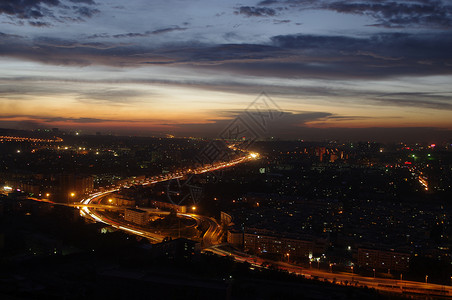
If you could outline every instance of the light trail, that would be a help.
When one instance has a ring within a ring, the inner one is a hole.
[[[19,142],[25,142],[44,143],[58,143],[63,142],[63,139],[58,137],[55,137],[54,139],[50,139],[30,138],[22,137],[8,136],[0,136],[0,142],[13,142],[11,141]]]
[[[80,201],[83,207],[77,207],[80,209],[82,217],[89,217],[98,222],[106,224],[119,229],[125,231],[157,241],[161,242],[164,237],[153,233],[137,229],[124,224],[119,225],[119,224],[95,212],[91,209],[94,201],[102,197],[117,191],[120,189],[116,188],[106,191],[93,193],[87,198]],[[199,174],[233,166],[250,160],[257,159],[259,155],[256,152],[233,160],[228,162],[224,162],[205,167],[204,166],[194,170],[190,168],[184,171],[168,174],[166,176],[160,175],[161,178],[156,180],[156,176],[155,176],[144,181],[141,185],[145,185],[154,184],[174,179],[179,179],[190,173]],[[179,215],[194,219],[198,224],[203,221],[206,221],[210,223],[209,228],[204,235],[209,244],[215,243],[216,232],[219,226],[217,222],[209,218],[193,214],[177,214]],[[247,153],[246,151],[241,150],[242,152]]]

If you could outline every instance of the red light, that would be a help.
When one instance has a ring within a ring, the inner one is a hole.
[[[413,163],[406,161],[405,164],[407,165],[411,165]]]

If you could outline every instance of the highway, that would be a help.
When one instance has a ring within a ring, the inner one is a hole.
[[[334,271],[334,266],[331,266],[330,271],[323,270],[312,267],[303,267],[294,265],[286,262],[276,261],[272,261],[241,252],[221,249],[221,245],[217,245],[204,250],[220,255],[232,257],[237,261],[246,262],[254,267],[261,268],[268,268],[270,265],[280,270],[284,270],[290,273],[304,276],[308,278],[324,281],[335,282],[336,284],[347,285],[357,286],[361,287],[366,286],[384,292],[400,293],[406,295],[423,296],[427,295],[434,296],[452,297],[452,286],[403,280],[370,277],[366,277],[351,273]]]
[[[110,219],[103,215],[99,212],[97,212],[90,206],[91,202],[96,202],[101,198],[105,196],[118,190],[118,189],[108,191],[95,193],[86,199],[82,200],[81,204],[85,206],[79,207],[81,215],[92,219],[99,222],[109,225],[113,227],[139,236],[144,237],[155,242],[162,242],[165,237],[152,232],[146,231],[141,228],[129,224],[125,222],[120,222]]]
[[[339,273],[334,271],[334,266],[331,266],[329,271],[312,268],[305,268],[287,263],[283,262],[272,261],[271,264],[279,269],[287,271],[291,273],[302,275],[309,278],[325,280],[339,284],[350,284],[356,286],[366,286],[384,292],[402,293],[407,295],[422,296],[435,296],[452,297],[452,287],[428,283],[390,279],[369,277],[365,277],[350,273],[343,272]],[[209,251],[219,255],[233,257],[236,261],[249,262],[253,267],[266,268],[268,261],[261,258],[236,251],[222,249],[219,240],[221,233],[221,228],[217,221],[213,218],[195,214],[187,213],[179,213],[178,216],[190,218],[194,219],[199,225],[204,222],[209,225],[203,236],[202,247],[205,251]],[[132,234],[144,237],[154,242],[161,242],[165,236],[152,232],[143,229],[124,222],[119,222],[108,218],[100,213],[95,211],[95,208],[107,208],[110,206],[95,204],[101,198],[111,193],[115,192],[120,189],[117,187],[110,190],[93,194],[80,202],[79,208],[82,214],[98,222],[104,223]],[[202,167],[194,170],[188,169],[188,170],[160,176],[156,176],[145,180],[140,184],[146,185],[184,177],[189,173],[199,174],[233,166],[257,158],[259,154],[251,153],[232,161],[215,164],[207,167]]]
[[[96,209],[100,208],[107,209],[111,206],[98,203],[100,199],[119,190],[119,187],[113,187],[112,189],[92,194],[86,199],[81,200],[80,204],[69,205],[79,208],[82,216],[89,218],[95,221],[109,225],[113,227],[148,239],[155,242],[160,242],[166,237],[164,236],[125,222],[121,222],[114,220],[108,218]],[[193,170],[189,169],[171,174],[156,176],[145,180],[139,184],[146,185],[153,184],[170,180],[181,178],[190,173],[200,174],[226,168],[248,161],[258,158],[258,153],[247,153],[245,155],[227,162],[222,162],[198,168]],[[203,222],[209,223],[209,227],[203,236],[203,247],[209,247],[218,244],[218,239],[221,233],[221,228],[214,218],[188,213],[178,213],[178,216],[190,218],[194,219],[199,225]],[[120,207],[114,206],[114,210]],[[124,206],[119,209],[125,209]]]

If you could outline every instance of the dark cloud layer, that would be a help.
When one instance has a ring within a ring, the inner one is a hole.
[[[339,1],[329,0],[320,0],[316,1],[310,0],[265,0],[258,3],[258,6],[272,6],[282,7],[286,9],[314,9],[332,11],[345,14],[363,15],[371,18],[375,21],[370,26],[394,28],[430,27],[447,29],[452,27],[452,6],[450,1],[430,0],[397,1],[391,0],[369,0],[365,1],[343,0]]]
[[[357,116],[340,116],[332,114],[328,112],[285,112],[284,115],[277,119],[269,122],[265,132],[260,134],[258,138],[266,138],[274,136],[281,138],[286,138],[301,137],[306,140],[312,140],[316,141],[325,140],[331,140],[366,141],[371,140],[385,142],[398,142],[402,141],[409,142],[420,141],[419,137],[422,136],[426,138],[422,142],[433,142],[450,138],[452,131],[433,127],[398,127],[400,128],[386,127],[356,128],[318,128],[310,126],[308,123],[315,121],[326,121],[329,119],[341,119],[354,120],[364,118]],[[201,136],[216,137],[231,125],[234,119],[213,120],[208,124],[180,124],[173,127],[173,133],[182,135],[190,133]],[[236,114],[237,117],[247,118],[241,114]],[[251,125],[256,131],[259,131]]]
[[[432,127],[401,127],[397,128],[391,127],[351,128],[318,128],[309,126],[308,122],[319,121],[325,121],[329,119],[345,119],[350,120],[363,119],[358,116],[340,116],[327,112],[286,112],[276,120],[269,121],[265,133],[260,132],[258,138],[266,138],[274,136],[281,138],[291,138],[296,137],[314,141],[329,140],[355,141],[359,140],[363,141],[398,142],[436,142],[440,140],[448,140],[452,134],[451,130]],[[0,116],[0,127],[32,129],[55,126],[54,122],[58,122],[60,128],[65,128],[64,122],[71,128],[75,122],[79,126],[88,128],[95,124],[102,127],[97,127],[92,131],[111,130],[123,134],[136,134],[140,132],[144,135],[161,132],[162,126],[168,132],[181,136],[192,135],[190,136],[216,137],[230,126],[236,117],[247,118],[243,114],[236,112],[228,112],[229,119],[212,119],[209,123],[195,124],[191,123],[183,124],[164,123],[155,125],[150,124],[146,127],[136,127],[132,129],[119,125],[122,123],[133,123],[137,120],[125,120],[119,121],[115,120],[92,118],[51,117],[28,115],[8,115]],[[119,123],[118,125],[110,125],[113,123]]]
[[[58,117],[51,117],[31,115],[0,115],[0,122],[14,122],[10,120],[19,118],[29,122],[33,122],[33,124],[40,124],[40,122],[48,123],[61,122],[67,122],[81,124],[93,124],[97,123],[116,122],[120,122],[118,123],[124,122],[133,123],[133,120],[126,120],[128,121],[120,120],[103,119],[95,118],[86,118],[82,117],[78,118]],[[23,122],[23,120],[15,122]],[[38,125],[34,128],[39,127]]]
[[[73,8],[76,12],[77,13],[82,17],[89,18],[93,17],[96,14],[101,12],[98,9],[86,7],[87,6],[82,6],[84,7],[73,7]]]
[[[330,87],[321,84],[313,85],[288,86],[281,84],[274,83],[265,85],[266,90],[271,91],[271,96],[286,98],[292,101],[302,100],[306,103],[313,103],[318,99],[325,97],[332,100],[322,102],[326,105],[348,105],[351,99],[360,99],[362,104],[372,107],[410,108],[415,107],[425,109],[452,111],[452,92],[447,93],[421,92],[407,92],[389,93],[372,89],[358,90],[353,87],[342,86]],[[106,84],[113,84],[119,86],[126,84],[136,84],[152,86],[170,86],[176,88],[186,87],[194,89],[214,91],[254,96],[262,91],[262,85],[257,83],[249,83],[238,80],[218,80],[207,79],[193,80],[176,78],[170,79],[143,78],[107,80],[79,79],[71,81],[67,79],[62,80],[52,77],[18,77],[14,78],[0,78],[0,98],[7,99],[25,99],[30,95],[57,95],[68,90],[58,88],[63,84],[71,83],[76,85],[85,83]],[[150,96],[149,92],[139,92],[134,90],[119,88],[106,88],[84,91],[75,89],[71,92],[77,94],[76,100],[90,104],[126,105],[141,101],[139,97]],[[370,118],[368,114],[360,116],[355,116],[354,119]],[[39,81],[42,85],[31,85],[30,83]],[[231,117],[231,112],[223,117]],[[314,99],[309,102],[305,99]],[[339,118],[339,115],[331,118]]]
[[[162,47],[138,46],[112,42],[85,42],[51,38],[37,38],[33,40],[14,39],[7,33],[0,34],[0,55],[7,56],[53,64],[88,65],[96,64],[118,66],[134,66],[154,64],[178,65],[182,64],[195,68],[204,68],[261,76],[327,78],[345,79],[350,78],[381,78],[394,76],[429,75],[452,74],[452,33],[438,34],[413,34],[399,33],[377,34],[364,38],[339,36],[299,35],[286,35],[274,36],[268,44],[237,44],[209,45],[196,43],[173,44]],[[159,34],[176,30],[184,30],[184,28],[172,27],[147,32],[142,35]],[[135,37],[143,34],[128,33],[115,37]]]
[[[89,6],[95,5],[95,2],[91,0],[69,0],[69,2],[65,2],[60,0],[2,0],[0,3],[0,15],[7,15],[19,25],[23,24],[23,20],[27,20],[29,25],[36,27],[49,27],[54,25],[53,22],[63,23],[68,21],[73,22],[79,22],[91,17],[101,12],[97,9]]]
[[[245,6],[241,6],[236,9],[234,13],[240,15],[244,15],[248,17],[263,17],[274,16],[276,15],[276,11],[274,9],[265,7],[257,7]]]
[[[75,3],[81,3],[89,5],[95,5],[96,3],[92,0],[69,0],[70,2]]]
[[[5,34],[7,33],[0,32],[0,41],[3,40],[14,38],[22,38],[22,36],[11,34]]]
[[[0,3],[0,14],[4,14],[8,15],[13,16],[20,19],[38,19],[50,14],[50,11],[46,8],[60,5],[60,0],[2,0]]]
[[[188,29],[186,28],[182,28],[178,26],[174,26],[172,27],[168,27],[155,30],[151,31],[147,31],[142,33],[134,33],[118,34],[111,36],[114,38],[124,38],[143,37],[148,37],[152,35],[156,35],[163,34],[176,31],[183,31]]]
[[[335,1],[329,4],[327,2],[322,8],[342,13],[366,15],[371,17],[376,20],[375,26],[390,27],[425,26],[432,27],[451,28],[452,24],[452,6],[442,2],[443,1],[419,0],[417,1],[408,1],[404,2],[386,1],[359,2],[349,1]]]

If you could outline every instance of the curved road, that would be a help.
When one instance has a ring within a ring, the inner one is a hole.
[[[413,295],[452,297],[452,287],[448,286],[426,283],[391,279],[364,277],[349,273],[339,273],[329,272],[312,268],[305,268],[282,262],[271,262],[274,266],[292,273],[298,274],[313,278],[318,278],[332,282],[341,283],[347,282],[358,286],[365,286],[385,292],[392,292]],[[180,213],[179,216],[188,217],[193,219],[199,224],[202,222],[207,222],[209,227],[203,236],[203,249],[220,255],[233,257],[236,261],[245,261],[256,267],[262,268],[264,264],[269,261],[261,258],[236,251],[224,250],[219,247],[219,237],[221,233],[221,228],[217,221],[213,218],[189,213]],[[81,213],[95,220],[136,235],[144,237],[156,242],[160,242],[165,238],[163,236],[126,223],[114,221],[93,210],[93,202],[120,189],[116,188],[111,190],[90,195],[87,199],[82,200],[79,208]],[[222,163],[210,166],[164,176],[155,177],[145,181],[143,185],[153,184],[173,179],[180,178],[191,172],[197,174],[208,172],[228,167],[257,158],[259,154],[253,153],[229,162]]]
[[[139,227],[131,225],[129,223],[112,220],[100,213],[92,209],[98,205],[98,208],[108,208],[104,205],[93,204],[99,200],[99,199],[119,190],[119,188],[115,188],[107,191],[94,193],[87,198],[82,200],[81,201],[79,206],[75,205],[80,209],[82,215],[90,218],[98,222],[100,222],[136,235],[144,237],[156,242],[160,242],[166,237],[149,231]],[[180,178],[190,173],[200,174],[230,167],[238,164],[258,158],[258,153],[247,153],[247,155],[235,159],[228,162],[223,162],[201,167],[194,170],[189,169],[187,170],[164,176],[156,176],[145,181],[141,184],[147,185],[170,180]],[[221,232],[221,228],[214,218],[188,213],[179,213],[177,215],[194,219],[199,224],[202,222],[207,222],[209,227],[203,236],[203,247],[209,247],[218,244],[218,238]]]

